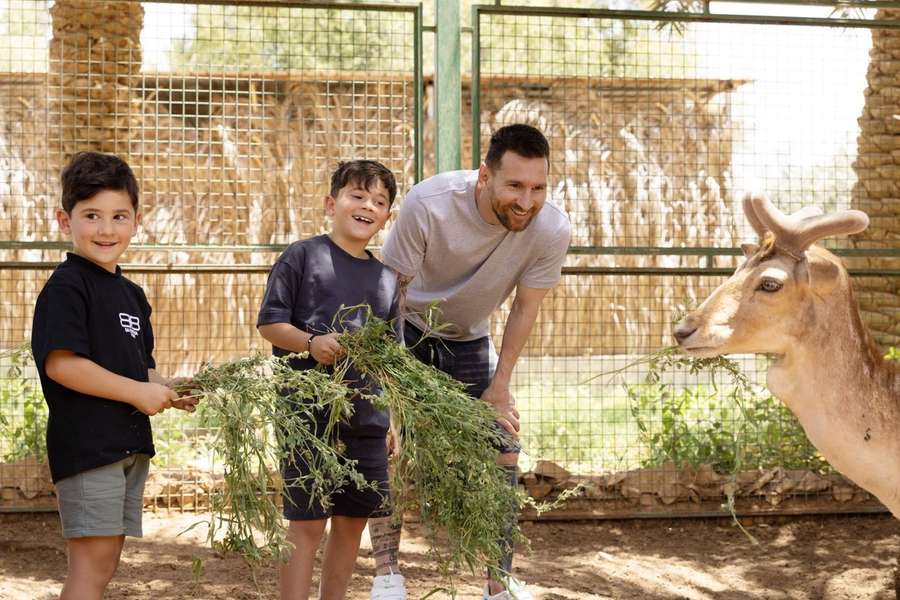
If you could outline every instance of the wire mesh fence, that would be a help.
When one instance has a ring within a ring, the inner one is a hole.
[[[396,173],[401,195],[417,177],[420,18],[418,6],[299,6],[295,3],[155,3],[62,0],[9,2],[0,7],[0,28],[4,29],[0,58],[0,291],[0,347],[9,348],[29,338],[34,300],[66,245],[56,226],[60,169],[75,151],[93,150],[118,154],[129,162],[140,181],[143,225],[124,258],[127,273],[144,288],[153,307],[158,369],[168,375],[191,374],[205,361],[217,362],[268,349],[253,327],[267,272],[286,243],[322,232],[326,220],[321,200],[327,193],[331,173],[339,161],[362,157],[379,160]],[[43,407],[20,389],[22,377],[3,377],[1,459],[6,463],[0,477],[5,507],[34,494],[36,464],[15,433],[40,428]],[[209,464],[199,457],[204,433],[193,431],[190,420],[166,415],[155,423],[161,466],[168,469],[158,479],[183,481],[176,494],[169,485],[151,482],[150,495],[184,506],[205,493],[193,483],[207,477]],[[33,368],[22,371],[34,392]]]
[[[858,237],[826,240],[824,245],[846,255],[845,262],[870,276],[854,280],[865,322],[883,344],[896,344],[900,330],[897,230],[885,215],[896,215],[897,201],[888,197],[895,159],[884,150],[895,138],[877,138],[878,132],[898,130],[885,119],[887,100],[896,83],[885,64],[898,39],[896,15],[863,13],[837,27],[829,8],[812,9],[793,17],[721,16],[714,14],[688,15],[551,8],[480,6],[473,11],[472,139],[465,142],[475,166],[493,130],[511,122],[527,122],[546,132],[551,142],[551,184],[554,200],[568,212],[572,225],[572,245],[563,282],[546,300],[517,377],[526,458],[526,487],[542,496],[583,482],[594,505],[569,503],[582,514],[721,512],[732,498],[741,510],[814,510],[822,500],[833,510],[866,510],[866,497],[837,475],[809,442],[795,417],[763,387],[768,360],[752,356],[735,357],[751,384],[746,398],[732,378],[690,373],[647,358],[674,343],[671,332],[680,315],[697,306],[738,263],[738,244],[756,239],[741,211],[741,190],[765,191],[785,213],[813,204],[827,211],[858,207],[873,216],[870,230]],[[493,325],[499,337],[502,314]]]
[[[873,215],[871,231],[857,238],[826,241],[868,276],[855,279],[865,319],[884,344],[897,344],[899,268],[892,176],[892,114],[873,83],[890,90],[877,51],[890,53],[897,30],[891,15],[867,16],[862,27],[759,17],[704,20],[640,13],[485,6],[473,13],[474,70],[470,88],[477,135],[464,131],[464,154],[476,164],[491,131],[512,121],[535,124],[550,137],[552,198],[569,213],[574,237],[563,280],[548,296],[513,381],[523,421],[523,481],[532,495],[543,496],[582,483],[581,501],[570,501],[570,514],[719,514],[728,491],[737,492],[742,510],[790,509],[828,499],[827,510],[863,510],[876,506],[827,467],[788,411],[757,384],[752,398],[736,401],[732,379],[631,364],[670,344],[675,317],[706,297],[738,263],[737,245],[751,234],[740,212],[739,189],[763,189],[786,211],[814,203],[828,210],[856,207]],[[153,309],[160,372],[188,376],[204,361],[218,362],[267,348],[253,326],[268,268],[284,244],[322,230],[321,198],[337,159],[366,156],[384,161],[398,176],[402,194],[416,178],[417,67],[416,12],[405,7],[351,7],[59,1],[10,3],[0,21],[13,35],[3,41],[0,89],[0,261],[0,348],[28,339],[34,299],[64,247],[53,219],[61,161],[78,148],[114,152],[127,158],[140,176],[145,226],[125,259],[129,276],[145,288]],[[0,510],[53,500],[30,450],[40,439],[42,402],[34,393],[33,371],[25,365],[22,376],[3,379],[0,449]],[[159,454],[146,496],[154,505],[186,509],[202,507],[216,480],[207,445],[210,432],[195,430],[188,417],[166,413],[153,422]],[[755,384],[761,383],[766,360],[743,355],[737,361]],[[494,332],[500,335],[507,307],[494,316]]]

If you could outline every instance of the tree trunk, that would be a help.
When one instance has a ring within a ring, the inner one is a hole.
[[[897,248],[900,235],[900,139],[900,30],[873,28],[872,33],[873,44],[867,75],[868,87],[865,93],[865,104],[859,122],[858,157],[854,165],[858,180],[852,192],[851,206],[867,213],[870,218],[870,227],[858,237],[860,246],[866,248]],[[879,343],[886,345],[900,345],[900,278],[873,277],[857,279],[855,285],[864,321]],[[855,265],[896,269],[900,268],[900,259],[874,259],[863,261],[851,261]],[[878,12],[876,19],[900,19],[900,10],[883,10]]]
[[[140,97],[131,90],[139,83],[141,56],[140,35],[143,23],[144,8],[137,2],[118,1],[98,2],[94,0],[57,0],[51,10],[53,37],[50,43],[50,121],[51,162],[60,167],[77,151],[90,150],[127,155],[129,131],[133,113],[139,113]]]

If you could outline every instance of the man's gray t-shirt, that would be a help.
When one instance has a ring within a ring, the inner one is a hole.
[[[489,335],[489,316],[505,301],[517,286],[545,289],[553,288],[559,281],[569,241],[569,223],[566,215],[548,200],[524,232],[511,232],[501,225],[488,224],[481,216],[475,203],[475,188],[479,171],[456,171],[439,174],[414,186],[406,196],[396,222],[391,228],[382,251],[382,261],[402,274],[415,277],[408,287],[406,300],[407,320],[421,329],[426,325],[421,317],[433,301],[439,301],[442,323],[450,326],[434,334],[455,341],[468,341]]]

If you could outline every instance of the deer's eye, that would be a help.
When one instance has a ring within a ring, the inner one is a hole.
[[[769,293],[777,292],[783,287],[783,283],[778,280],[770,278],[763,278],[758,287],[758,290]]]

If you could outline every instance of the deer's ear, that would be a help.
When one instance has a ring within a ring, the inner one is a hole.
[[[759,245],[751,243],[744,243],[740,246],[745,258],[749,258],[755,254],[759,249]]]
[[[807,276],[810,287],[815,293],[822,295],[830,293],[835,286],[840,281],[841,273],[841,269],[838,264],[827,259],[815,256],[808,255],[808,259],[801,262],[806,264]]]

